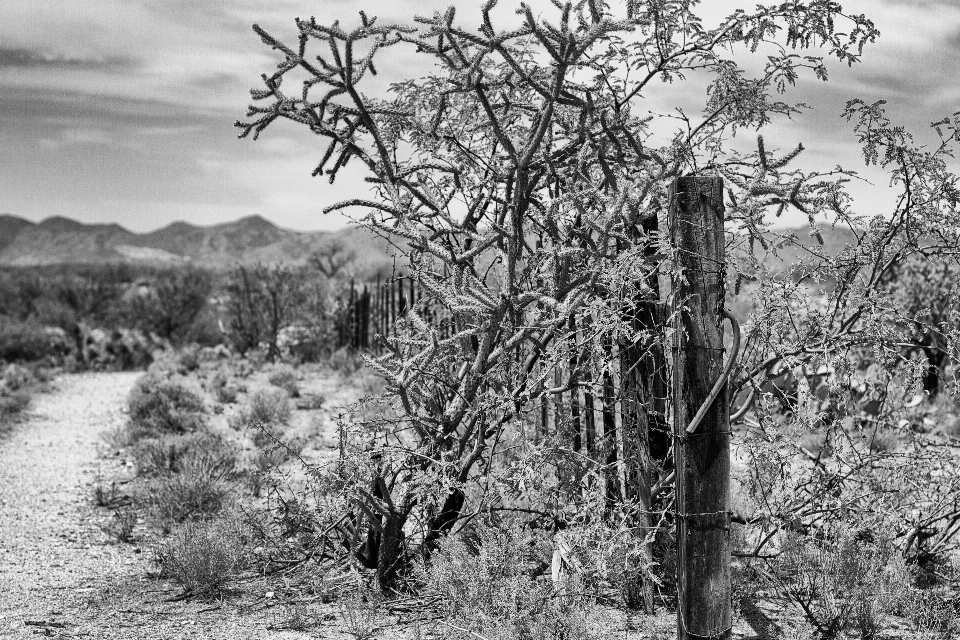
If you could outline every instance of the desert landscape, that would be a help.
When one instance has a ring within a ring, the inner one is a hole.
[[[960,9],[951,3],[863,0],[864,15],[827,0],[774,3],[577,0],[387,3],[241,0],[74,4],[13,1],[0,32],[0,276],[0,637],[414,640],[946,640],[960,636],[960,185],[957,172],[960,120],[952,78],[960,46]]]

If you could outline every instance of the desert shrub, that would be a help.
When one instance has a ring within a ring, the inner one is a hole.
[[[475,545],[469,544],[460,536],[452,536],[442,541],[427,565],[418,567],[417,573],[425,592],[438,596],[445,619],[463,630],[451,627],[445,630],[446,637],[466,640],[478,636],[508,640],[562,638],[574,639],[586,637],[586,619],[589,603],[579,595],[579,589],[571,588],[568,595],[556,592],[549,576],[532,577],[539,558],[531,557],[531,535],[517,528],[480,525],[476,529]]]
[[[9,391],[17,391],[25,388],[35,380],[34,376],[30,369],[15,364],[11,364],[4,370],[2,378],[2,386]]]
[[[24,411],[30,404],[31,397],[29,393],[25,391],[14,391],[12,392],[0,390],[0,418],[10,418],[18,415]]]
[[[103,531],[113,539],[125,543],[133,541],[133,534],[137,521],[137,514],[135,510],[129,509],[117,509],[109,523],[102,527]]]
[[[197,370],[200,366],[199,349],[194,347],[185,349],[179,354],[178,361],[181,369],[190,372]]]
[[[284,390],[293,398],[297,398],[300,394],[298,382],[296,373],[290,367],[283,367],[270,374],[268,380],[271,384]]]
[[[255,350],[262,344],[266,346],[266,358],[274,362],[280,355],[279,339],[282,330],[294,320],[304,303],[304,270],[282,265],[267,266],[259,264],[254,267],[239,266],[227,276],[225,312],[228,320],[228,337],[235,349],[242,354]]]
[[[266,426],[273,425],[285,425],[289,422],[291,415],[291,409],[286,393],[281,391],[258,391],[251,396],[249,410],[246,416],[248,423],[258,423]]]
[[[274,468],[287,461],[301,454],[306,445],[306,439],[302,437],[287,438],[282,432],[268,429],[262,426],[257,426],[251,435],[254,443],[259,449],[253,459],[255,467],[260,471],[264,471]]]
[[[152,478],[139,487],[137,493],[137,501],[146,507],[155,518],[165,527],[172,523],[178,523],[193,519],[200,519],[220,512],[227,503],[233,489],[231,484],[200,473],[183,472]]]
[[[238,447],[218,435],[206,433],[196,433],[184,435],[172,435],[142,440],[134,447],[134,457],[139,475],[152,475],[200,470],[204,473],[223,479],[233,479],[238,473]]]
[[[217,401],[223,404],[232,404],[236,402],[238,393],[237,388],[229,385],[228,378],[224,373],[219,372],[213,376],[211,383],[211,387],[214,395]]]
[[[960,632],[960,620],[956,606],[949,596],[940,593],[918,589],[914,591],[912,600],[908,604],[907,613],[912,626],[915,638],[926,640],[943,640],[956,637]]]
[[[344,347],[332,353],[326,363],[333,371],[338,373],[345,377],[349,377],[353,375],[363,367],[363,361],[359,354],[350,349]]]
[[[235,482],[242,474],[238,467],[238,461],[234,448],[207,436],[195,440],[192,444],[176,449],[171,458],[166,457],[172,451],[158,446],[143,454],[143,458],[155,464],[156,473],[142,482],[136,492],[136,500],[149,509],[153,516],[164,524],[208,517],[221,511],[229,502],[235,491]]]
[[[94,486],[93,495],[94,504],[98,507],[114,508],[129,500],[128,497],[120,492],[115,482],[111,482],[109,486],[105,484],[98,479]]]
[[[209,595],[221,591],[241,570],[243,562],[243,542],[236,523],[231,520],[209,522],[188,522],[176,531],[172,537],[157,550],[157,559],[163,575],[174,580],[187,592],[200,595]]]
[[[341,604],[342,618],[341,629],[353,640],[372,640],[376,638],[382,624],[383,609],[382,605],[383,595],[370,590],[359,590],[343,599]]]
[[[40,360],[50,355],[55,355],[58,351],[57,346],[43,328],[34,323],[28,323],[16,321],[9,318],[0,316],[0,360],[12,362],[19,362]]]
[[[295,405],[298,410],[307,410],[305,411],[316,410],[322,408],[326,401],[326,397],[321,394],[302,394],[300,398],[297,399]]]
[[[140,293],[129,301],[127,312],[133,325],[145,332],[153,332],[165,339],[180,344],[206,308],[212,285],[212,279],[209,272],[190,266],[191,267],[164,269],[149,275],[143,282]]]
[[[192,432],[204,426],[203,403],[199,396],[176,382],[162,380],[148,375],[140,379],[131,392],[128,401],[129,413],[131,424],[131,434],[135,440],[143,437]]]
[[[823,638],[835,638],[843,632],[856,632],[865,640],[876,637],[887,617],[894,613],[905,613],[913,596],[910,575],[904,562],[891,542],[883,539],[871,542],[872,534],[852,531],[848,528],[836,533],[830,540],[792,533],[785,535],[782,551],[775,564],[775,574],[782,592],[801,609],[807,620]]]

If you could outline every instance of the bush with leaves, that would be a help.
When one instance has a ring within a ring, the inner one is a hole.
[[[175,381],[162,379],[152,375],[148,375],[140,378],[130,393],[128,400],[131,439],[135,440],[145,437],[188,433],[198,430],[205,425],[203,400],[198,395]]]

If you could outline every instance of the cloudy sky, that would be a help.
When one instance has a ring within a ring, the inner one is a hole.
[[[294,229],[332,229],[346,224],[342,217],[323,216],[321,208],[363,188],[356,175],[334,187],[309,175],[324,147],[305,130],[288,125],[268,130],[258,142],[238,141],[232,123],[244,115],[249,90],[278,60],[249,28],[254,21],[289,41],[295,30],[293,18],[314,15],[321,21],[354,21],[359,8],[393,21],[443,8],[451,0],[96,0],[3,0],[0,24],[0,211],[37,221],[58,214],[89,222],[118,222],[135,231],[151,230],[176,220],[209,225],[256,213]],[[876,23],[882,35],[853,69],[833,64],[830,83],[805,80],[788,96],[813,105],[813,111],[766,134],[784,148],[804,142],[807,162],[860,167],[858,151],[839,114],[848,98],[886,99],[891,117],[921,132],[931,122],[960,109],[960,0],[847,0],[841,3],[851,11],[867,13]],[[380,66],[381,76],[398,78],[418,67],[413,56],[392,54]],[[701,13],[717,21],[739,4],[726,0],[704,0]],[[863,207],[883,207],[882,189],[859,189]],[[480,0],[454,0],[462,16],[480,4]]]

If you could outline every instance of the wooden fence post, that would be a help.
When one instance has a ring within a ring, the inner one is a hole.
[[[731,635],[729,471],[729,417],[726,384],[711,404],[696,430],[688,434],[688,428],[723,371],[724,236],[723,231],[723,180],[719,177],[688,176],[678,179],[671,190],[668,222],[669,236],[674,253],[670,297],[674,334],[672,352],[674,433],[675,438],[678,614],[678,636],[679,640],[728,639]]]

